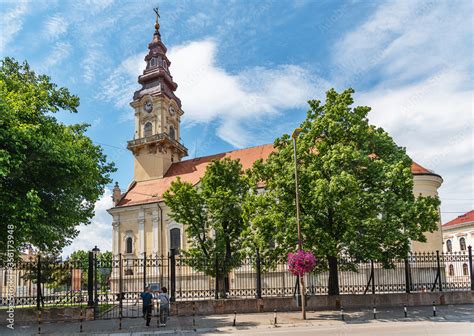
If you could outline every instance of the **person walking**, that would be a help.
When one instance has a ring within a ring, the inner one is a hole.
[[[152,317],[153,299],[153,295],[149,286],[145,287],[145,291],[140,294],[140,296],[143,302],[143,316],[146,320],[146,326],[150,327],[151,315]]]
[[[164,327],[166,326],[167,318],[169,315],[170,300],[168,295],[167,293],[167,289],[166,287],[162,287],[158,296],[160,309],[160,315],[159,313],[160,321],[160,327]]]

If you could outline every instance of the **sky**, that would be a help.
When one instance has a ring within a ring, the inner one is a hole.
[[[177,96],[182,100],[184,114],[181,127],[181,139],[188,149],[190,158],[273,142],[276,137],[289,133],[302,122],[306,115],[308,98],[324,100],[324,93],[331,88],[341,91],[349,86],[355,90],[355,105],[372,106],[369,122],[384,128],[415,161],[441,175],[444,181],[440,189],[442,221],[446,222],[474,208],[473,22],[474,4],[470,1],[358,1],[274,0],[204,1],[160,0],[162,40],[168,48],[171,75],[178,84]],[[133,159],[125,144],[134,134],[133,109],[129,106],[134,91],[139,88],[137,78],[144,67],[144,58],[154,30],[154,3],[149,1],[88,0],[78,1],[17,1],[0,0],[0,57],[10,56],[19,61],[27,60],[36,72],[48,74],[54,82],[80,97],[81,104],[77,115],[64,112],[56,114],[61,123],[90,123],[88,134],[117,166],[118,170],[112,177],[124,190],[133,178]],[[62,254],[66,255],[77,249],[91,249],[95,244],[103,250],[111,250],[111,218],[105,210],[111,207],[111,183],[96,205],[96,214],[89,226],[81,226],[79,236]]]

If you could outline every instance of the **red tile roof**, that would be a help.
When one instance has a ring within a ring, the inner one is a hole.
[[[471,222],[474,222],[474,210],[472,210],[460,216],[444,224],[443,223],[443,227],[454,226],[460,224]]]
[[[413,162],[412,165],[411,170],[412,168],[412,173],[415,175],[438,175],[433,172],[427,169],[415,162]]]
[[[240,159],[243,169],[251,168],[254,162],[261,158],[265,160],[274,149],[273,144],[269,144],[217,154],[173,163],[166,174],[163,178],[134,183],[126,193],[117,206],[124,206],[154,202],[161,200],[162,196],[166,190],[170,187],[172,182],[179,176],[182,181],[196,184],[204,175],[207,166],[211,161],[227,157],[231,159]]]
[[[254,162],[259,159],[267,159],[270,153],[275,150],[272,144],[263,145],[237,150],[173,163],[164,177],[156,179],[134,183],[124,195],[118,204],[117,207],[149,203],[153,202],[160,201],[165,191],[170,187],[172,182],[179,176],[182,181],[197,184],[205,172],[206,167],[211,161],[227,157],[233,159],[239,159],[244,169],[251,168]],[[416,163],[413,161],[412,168],[413,175],[437,175]]]

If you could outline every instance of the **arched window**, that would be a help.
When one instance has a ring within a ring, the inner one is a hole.
[[[126,269],[125,271],[125,275],[133,275],[133,270],[129,268],[130,269]]]
[[[468,271],[468,267],[467,263],[464,263],[463,266],[463,275],[466,276],[470,273]]]
[[[180,247],[181,249],[181,233],[179,228],[174,228],[170,230],[170,249],[172,250],[174,249],[178,254]]]
[[[133,253],[133,242],[132,237],[127,237],[125,241],[126,248],[125,249],[125,253]]]
[[[152,135],[152,126],[151,122],[147,122],[144,126],[144,136],[147,137]]]
[[[466,251],[466,242],[464,237],[461,237],[459,241],[460,246],[460,250],[462,251]]]
[[[450,276],[454,276],[454,267],[451,263],[451,265],[449,265],[449,274]]]
[[[451,240],[447,240],[446,243],[447,252],[452,252],[452,242]]]
[[[175,139],[175,130],[173,126],[171,124],[169,127],[169,136],[173,139]]]

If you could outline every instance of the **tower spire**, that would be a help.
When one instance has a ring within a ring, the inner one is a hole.
[[[180,141],[180,120],[183,113],[180,100],[175,94],[177,87],[169,70],[171,63],[166,54],[168,50],[161,39],[159,19],[160,15],[158,7],[152,9],[156,15],[155,24],[155,30],[151,41],[148,45],[148,52],[145,57],[146,67],[143,72],[138,78],[138,82],[142,86],[134,94],[131,104],[135,111],[135,132],[134,139],[128,142],[127,148],[135,155],[135,170],[134,177],[135,181],[140,181],[163,177],[173,162],[180,161],[182,157],[187,156],[187,149]]]

